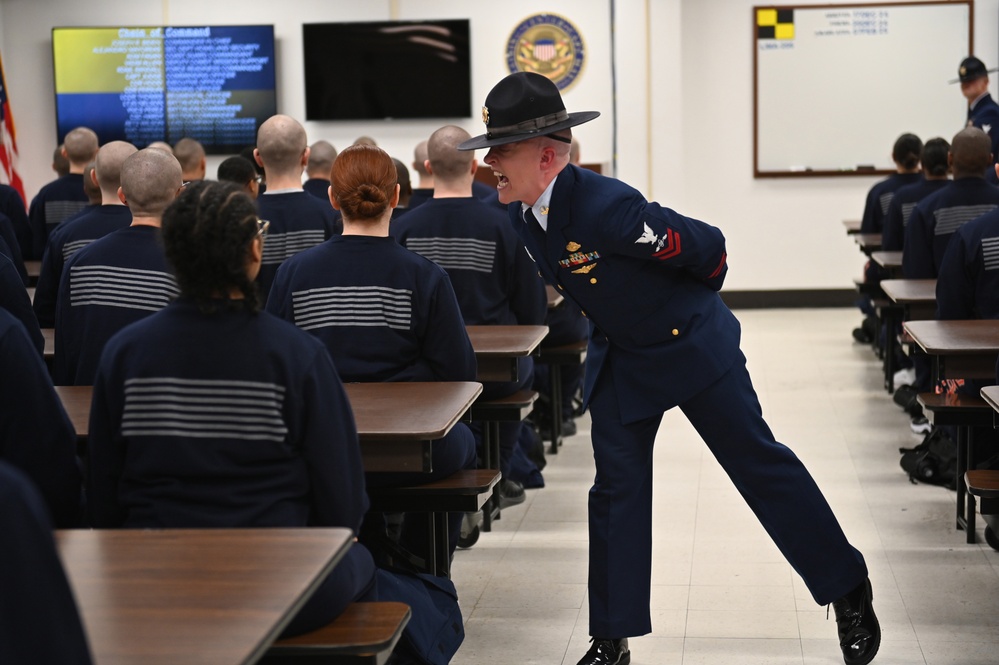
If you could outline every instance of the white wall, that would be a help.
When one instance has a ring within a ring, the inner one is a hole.
[[[860,271],[863,258],[842,230],[841,219],[860,217],[865,193],[876,177],[758,180],[752,178],[752,8],[759,0],[613,0],[616,25],[616,123],[611,84],[610,0],[509,0],[502,4],[449,0],[285,0],[278,2],[215,0],[162,0],[158,3],[116,0],[82,3],[71,0],[0,0],[0,46],[18,132],[20,169],[30,195],[53,176],[48,166],[55,139],[50,33],[52,26],[266,23],[276,25],[279,111],[302,119],[305,113],[301,62],[301,24],[305,22],[470,17],[473,49],[473,109],[479,106],[493,84],[505,74],[505,41],[523,18],[543,10],[564,15],[580,29],[589,55],[579,81],[564,95],[568,110],[599,110],[602,117],[575,130],[582,143],[584,161],[612,163],[616,125],[618,176],[663,204],[721,227],[726,234],[731,265],[726,289],[846,288]],[[413,146],[437,128],[438,122],[306,122],[310,140],[325,138],[341,148],[363,134],[373,135],[389,153],[409,164]],[[999,0],[975,1],[975,50],[991,67],[999,63]],[[463,124],[473,135],[483,131],[476,115]],[[825,4],[824,0],[801,0],[802,4]],[[955,118],[955,133],[963,124],[963,118]]]

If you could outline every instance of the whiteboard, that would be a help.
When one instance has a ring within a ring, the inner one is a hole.
[[[757,6],[753,12],[754,78],[754,177],[853,175],[896,169],[890,155],[897,136],[910,131],[925,141],[936,136],[949,140],[966,125],[967,103],[954,81],[960,61],[972,52],[972,10],[970,1],[953,2],[787,6]]]

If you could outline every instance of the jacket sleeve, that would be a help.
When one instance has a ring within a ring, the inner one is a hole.
[[[861,222],[861,227],[860,232],[864,234],[872,234],[880,232],[882,230],[877,228],[877,211],[880,204],[876,199],[874,187],[868,193],[865,202],[865,206]]]
[[[969,243],[961,228],[957,231],[949,244],[942,261],[936,287],[937,312],[935,317],[940,320],[960,320],[977,318],[974,308],[975,282],[972,263],[975,257],[968,255]]]
[[[724,236],[718,228],[685,216],[652,202],[635,211],[629,211],[616,215],[616,224],[609,224],[605,227],[606,245],[619,254],[656,261],[668,266],[684,270],[717,291],[721,288],[727,271],[727,256]]]
[[[286,262],[279,267],[273,280],[264,309],[267,312],[294,324],[294,314],[291,302],[290,288],[288,285],[289,277],[289,271]]]
[[[317,342],[317,352],[309,371],[302,379],[300,398],[295,406],[300,412],[290,421],[301,423],[300,444],[309,469],[312,502],[311,526],[335,526],[351,528],[357,534],[369,504],[365,489],[364,474],[355,422],[348,399],[328,353]]]
[[[442,274],[433,288],[427,306],[422,314],[425,318],[425,329],[422,340],[421,363],[426,366],[434,380],[443,381],[476,381],[477,365],[473,350],[453,288],[448,277]]]
[[[916,206],[912,213],[908,224],[905,229],[902,270],[905,279],[931,279],[937,277],[933,257],[933,238],[929,228],[929,224],[920,206]]]
[[[54,234],[45,248],[43,255],[40,272],[32,305],[40,326],[50,328],[55,326],[55,313],[60,279],[63,267],[63,257],[61,252],[61,245]],[[58,243],[60,247],[56,247]]]
[[[896,196],[890,204],[883,224],[882,237],[882,249],[885,251],[902,251],[904,246],[904,232],[901,201]]]
[[[123,406],[123,381],[115,381],[110,377],[113,373],[111,355],[108,348],[102,357],[102,361],[95,380],[91,405],[88,444],[87,467],[87,512],[91,528],[118,528],[125,522],[125,512],[118,500],[118,489],[125,461],[125,444],[119,432]]]

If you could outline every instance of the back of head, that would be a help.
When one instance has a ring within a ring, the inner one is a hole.
[[[377,147],[377,144],[374,138],[369,136],[363,135],[354,140],[353,145],[364,145],[373,147]]]
[[[199,181],[188,185],[163,213],[162,230],[166,257],[174,268],[177,281],[183,295],[196,301],[203,311],[216,311],[219,298],[226,300],[234,289],[241,291],[245,298],[238,304],[253,311],[259,308],[257,287],[247,274],[250,247],[258,233],[256,206],[245,190],[230,182]]]
[[[400,187],[400,200],[407,203],[412,193],[412,187],[409,170],[400,160],[393,158],[393,162],[397,172],[397,183]]]
[[[65,176],[69,173],[70,167],[69,161],[63,153],[64,145],[60,144],[55,150],[53,154],[53,160],[52,167],[59,177]]]
[[[101,191],[110,196],[115,196],[121,184],[121,168],[125,160],[137,151],[136,147],[130,143],[123,141],[113,141],[106,144],[99,149],[95,161],[97,176]]]
[[[302,166],[302,158],[308,146],[306,133],[302,125],[292,118],[285,115],[276,115],[263,122],[258,132],[256,148],[259,152],[265,171],[271,171],[285,173],[296,171],[301,174]]]
[[[436,178],[444,182],[453,182],[460,179],[472,179],[471,164],[474,159],[474,151],[458,151],[457,146],[470,138],[470,134],[462,128],[452,125],[447,125],[435,131],[428,140],[427,149],[431,168]]]
[[[328,179],[332,165],[337,156],[337,151],[334,146],[327,141],[323,140],[319,140],[311,145],[306,169],[309,177],[315,178]]]
[[[170,154],[174,154],[173,148],[169,144],[164,141],[154,141],[145,147],[152,149],[158,149],[162,151],[166,152]]]
[[[201,143],[194,139],[190,138],[182,138],[177,142],[173,148],[173,153],[181,166],[183,173],[188,174],[196,172],[201,168],[202,162],[206,156],[205,151]]]
[[[428,159],[428,141],[420,141],[414,149],[414,155],[413,168],[422,178],[430,175],[426,168],[425,163]]]
[[[945,139],[937,137],[929,140],[924,144],[920,160],[924,171],[928,176],[935,177],[943,177],[947,175],[948,171],[948,162],[947,155],[950,150],[950,146]]]
[[[951,159],[954,178],[973,177],[984,177],[985,170],[992,164],[991,141],[988,135],[978,127],[967,127],[956,134],[953,138],[951,144]]]
[[[134,153],[125,160],[121,168],[121,187],[133,217],[160,217],[165,209],[174,199],[183,183],[181,167],[176,158],[159,150],[147,148]]]
[[[67,158],[71,165],[82,167],[94,159],[99,147],[98,138],[94,131],[86,127],[77,127],[66,134],[63,144],[65,148]]]
[[[398,177],[393,159],[382,150],[373,146],[353,145],[340,153],[334,163],[331,173],[331,185],[332,193],[344,217],[350,220],[372,220],[380,218],[389,207],[394,195]]]
[[[900,136],[896,141],[893,147],[892,155],[893,159],[898,165],[907,170],[911,170],[916,169],[919,165],[919,160],[923,145],[921,139],[917,136],[911,133],[907,133]]]
[[[241,187],[245,187],[250,181],[257,177],[257,173],[254,165],[247,159],[240,155],[230,157],[220,163],[217,172],[217,178],[219,181],[235,183]]]
[[[581,155],[580,144],[577,138],[573,137],[571,141],[569,155],[570,163],[578,165],[580,162]]]

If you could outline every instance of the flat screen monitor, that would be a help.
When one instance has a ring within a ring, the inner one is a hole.
[[[465,118],[471,116],[471,75],[468,19],[454,20],[322,23],[303,25],[304,72],[307,120],[352,120]]]
[[[256,142],[256,132],[262,122],[276,113],[274,29],[269,25],[244,26],[134,27],[56,27],[52,32],[57,130],[58,142],[74,127],[87,126],[96,132],[101,143],[122,139],[142,148],[157,140],[173,144],[185,136],[199,140],[210,154],[234,153]]]

